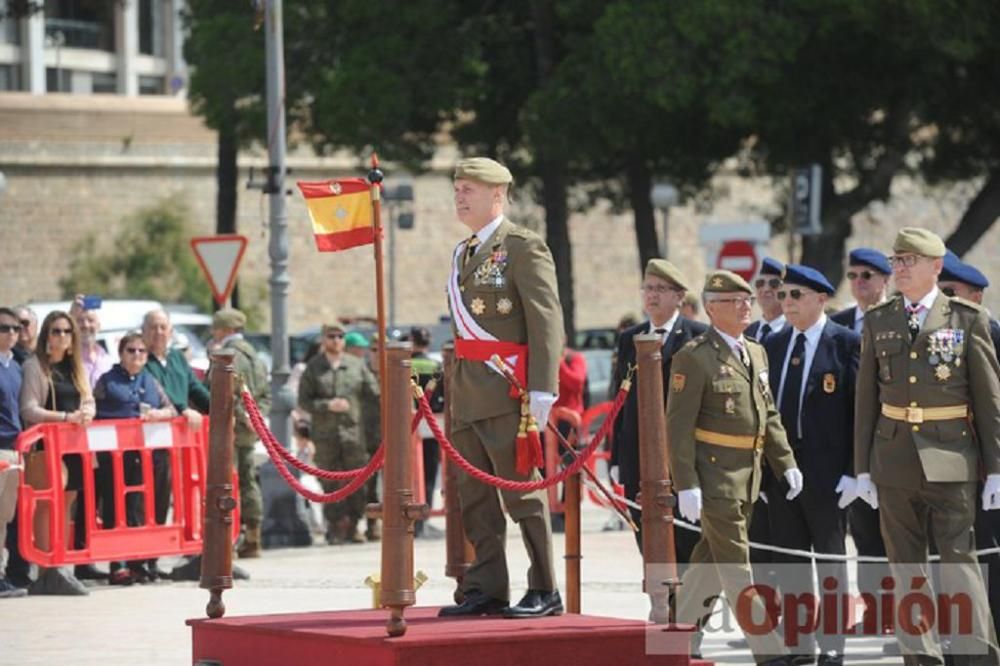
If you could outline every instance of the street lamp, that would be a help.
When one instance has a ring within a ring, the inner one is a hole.
[[[654,207],[662,211],[663,219],[663,225],[661,251],[661,256],[668,259],[668,231],[669,209],[678,202],[678,191],[671,183],[664,181],[653,183],[650,193],[650,197]]]
[[[390,329],[396,327],[396,253],[395,230],[398,224],[400,229],[413,229],[415,218],[412,208],[414,197],[412,184],[402,183],[397,185],[385,187],[382,196],[387,205],[389,213],[389,231],[388,235],[389,255],[389,301],[388,324]],[[380,331],[379,335],[384,335],[385,331]]]

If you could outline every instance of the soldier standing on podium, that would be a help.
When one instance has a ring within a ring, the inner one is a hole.
[[[517,473],[515,443],[520,421],[520,400],[512,396],[508,381],[488,363],[493,353],[505,358],[530,394],[530,410],[542,430],[556,397],[564,331],[553,260],[542,238],[512,223],[502,214],[512,177],[507,167],[485,157],[460,160],[455,173],[454,193],[457,217],[473,234],[456,247],[447,291],[455,335],[456,364],[451,389],[452,442],[465,458],[481,469],[507,479],[522,481],[541,478],[535,469],[527,474]],[[522,493],[496,489],[460,472],[458,490],[465,532],[475,549],[475,559],[462,580],[463,603],[442,608],[441,617],[501,614],[513,618],[561,614],[563,607],[554,576],[548,504],[545,490]],[[504,548],[506,524],[503,507],[520,527],[531,563],[528,573],[528,591],[518,605],[509,607],[509,578]]]

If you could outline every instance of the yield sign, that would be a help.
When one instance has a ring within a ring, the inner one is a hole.
[[[247,237],[240,235],[218,235],[192,238],[190,243],[199,264],[208,281],[216,303],[221,306],[227,301],[235,283],[237,272],[248,242]]]

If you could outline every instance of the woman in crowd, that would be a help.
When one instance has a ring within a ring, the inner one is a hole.
[[[81,360],[80,341],[75,322],[66,312],[53,311],[44,320],[39,333],[35,355],[26,360],[23,366],[23,379],[20,399],[21,419],[25,429],[39,423],[52,422],[67,422],[85,426],[93,420],[95,412],[94,400]],[[28,590],[30,594],[85,595],[88,590],[67,570],[56,568],[40,568],[38,577]],[[81,455],[66,455],[63,460],[63,483],[65,490],[65,513],[67,517],[73,515],[72,506],[83,483],[83,475],[84,461]],[[50,550],[49,535],[50,507],[43,504],[35,512],[35,532],[37,545],[43,550]],[[47,488],[51,479],[38,480]],[[83,524],[76,529],[86,529]]]
[[[120,361],[99,379],[94,391],[96,402],[98,419],[102,420],[139,418],[145,421],[169,420],[178,414],[162,387],[150,373],[143,372],[149,354],[141,332],[127,333],[120,341],[118,349]],[[99,468],[98,474],[102,505],[102,519],[105,529],[113,529],[116,524],[115,506],[113,490],[112,454],[98,453]],[[155,580],[155,576],[141,560],[126,563],[112,562],[110,585],[128,585],[134,582],[146,583]],[[129,485],[141,484],[143,475],[141,452],[132,451],[124,454],[122,458],[124,484]],[[141,493],[133,492],[126,495],[125,509],[127,525],[136,526],[143,524],[145,502]]]

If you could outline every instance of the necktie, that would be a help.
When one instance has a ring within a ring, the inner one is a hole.
[[[799,424],[800,398],[804,372],[805,360],[805,335],[796,331],[794,344],[786,371],[780,406],[780,416],[787,432],[791,434],[797,439],[799,435]]]
[[[770,324],[764,323],[760,328],[758,339],[759,342],[763,343],[772,331]]]
[[[463,268],[475,254],[480,242],[478,235],[474,234],[467,240],[462,264]]]
[[[920,330],[920,325],[919,316],[923,309],[923,305],[918,303],[907,306],[906,308],[908,316],[907,325],[909,330],[911,343],[914,342]]]
[[[665,340],[665,334],[667,333],[667,329],[663,328],[656,328],[653,332],[661,338],[661,345]]]
[[[750,362],[749,357],[744,344],[742,340],[738,340],[735,344],[734,350],[737,356],[744,366],[748,368],[750,367]]]

